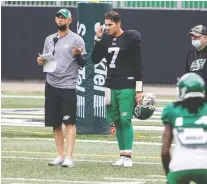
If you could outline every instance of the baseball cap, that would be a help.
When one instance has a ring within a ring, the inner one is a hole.
[[[67,9],[60,9],[56,14],[56,16],[59,14],[63,15],[65,18],[71,18],[71,14],[69,10]]]
[[[207,30],[205,26],[201,25],[198,25],[190,29],[190,32],[187,34],[189,35],[190,34],[196,36],[207,35]]]

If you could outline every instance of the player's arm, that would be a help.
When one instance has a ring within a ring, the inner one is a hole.
[[[166,174],[167,175],[169,171],[169,165],[171,158],[170,152],[171,144],[173,139],[173,135],[172,126],[170,122],[171,122],[171,116],[172,118],[171,112],[172,114],[173,110],[174,105],[172,104],[168,104],[163,110],[161,117],[161,119],[164,125],[164,130],[162,138],[162,148],[161,155],[163,167]]]
[[[95,43],[92,53],[91,57],[93,64],[97,64],[103,59],[105,54],[103,45],[102,41],[95,41]]]
[[[45,40],[44,44],[43,53],[43,54],[47,54],[48,52],[48,43],[49,41],[48,36]],[[38,65],[43,66],[46,61],[46,60],[42,58],[39,56],[38,55],[37,60]]]
[[[141,36],[139,32],[135,31],[134,30],[132,37],[133,51],[135,58],[135,72],[136,88],[136,92],[143,92],[143,66],[141,54]]]
[[[73,51],[74,56],[77,62],[80,67],[84,67],[86,63],[87,59],[86,60],[87,55],[85,47],[85,45],[84,41],[80,36],[78,42],[77,40],[77,45],[74,46]]]
[[[163,167],[166,175],[168,174],[169,170],[169,165],[171,158],[170,152],[171,144],[173,139],[173,135],[172,128],[170,124],[171,123],[165,123],[164,128],[164,130],[162,138],[162,150],[161,155]]]
[[[103,41],[104,39],[104,33],[103,35],[104,30],[103,26],[99,26],[97,29],[96,34],[94,38],[95,43],[92,53],[91,57],[93,64],[97,64],[104,58],[105,54],[105,50],[103,42],[105,41]]]

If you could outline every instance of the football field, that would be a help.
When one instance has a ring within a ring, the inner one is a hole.
[[[1,183],[6,184],[34,184],[38,183],[51,184],[57,183],[90,184],[157,184],[163,184],[167,182],[162,168],[160,155],[161,149],[162,123],[161,125],[160,116],[163,106],[170,100],[174,100],[175,96],[157,96],[158,101],[156,105],[157,109],[152,117],[146,121],[141,121],[133,120],[133,125],[135,130],[134,135],[133,161],[135,165],[131,168],[115,167],[111,167],[110,164],[117,159],[119,153],[115,135],[77,135],[74,153],[75,167],[73,168],[51,167],[46,164],[56,157],[56,147],[52,135],[52,128],[45,128],[42,123],[44,114],[43,110],[44,104],[43,93],[14,93],[2,92],[2,112],[1,117],[2,121],[1,132],[1,162],[2,166]]]

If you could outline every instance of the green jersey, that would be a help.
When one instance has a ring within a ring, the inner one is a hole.
[[[173,129],[173,133],[175,140],[175,147],[173,150],[171,160],[169,167],[170,171],[173,172],[185,170],[200,169],[207,169],[207,104],[204,105],[203,108],[200,108],[197,114],[189,113],[188,109],[184,108],[180,105],[175,106],[175,104],[168,104],[163,110],[161,118],[164,124],[169,123]]]

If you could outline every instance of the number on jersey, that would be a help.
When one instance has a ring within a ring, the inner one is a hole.
[[[120,49],[119,47],[111,47],[109,48],[108,49],[108,53],[110,53],[114,52],[111,62],[109,65],[110,68],[116,68],[116,67],[115,63]]]

